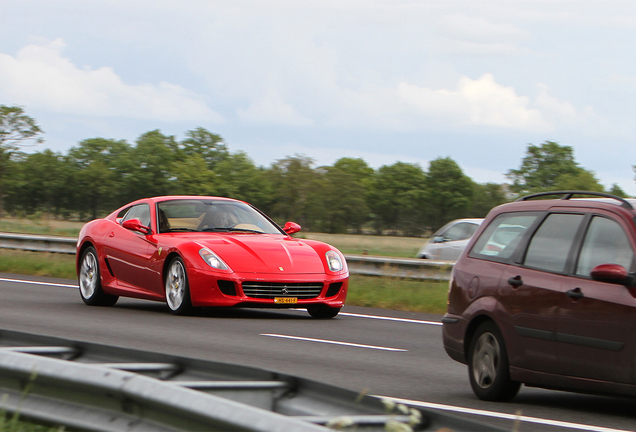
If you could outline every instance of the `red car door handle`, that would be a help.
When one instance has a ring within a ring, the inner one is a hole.
[[[576,287],[578,288],[572,289],[567,291],[566,294],[568,297],[576,299],[582,298],[585,296],[584,295],[580,288]]]
[[[109,235],[109,237],[112,237],[110,238],[114,237],[114,232],[111,232]]]
[[[514,288],[516,288],[522,285],[523,283],[522,279],[520,275],[516,275],[518,276],[510,277],[508,280],[508,284],[512,286]]]

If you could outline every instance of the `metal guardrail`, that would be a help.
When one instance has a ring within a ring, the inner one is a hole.
[[[417,431],[485,431],[502,430],[484,424],[459,418],[441,411],[405,406],[406,410],[387,413],[387,409],[380,399],[312,381],[279,373],[241,366],[206,361],[6,330],[0,330],[0,411],[19,412],[21,417],[42,423],[67,426],[73,429],[99,431],[179,431],[184,430],[282,432],[327,431],[325,426],[350,425],[339,430],[384,431],[388,422],[408,423],[419,417],[419,423],[412,428]]]
[[[451,270],[454,265],[453,261],[435,261],[412,258],[398,258],[361,255],[352,255],[346,254],[346,258],[350,273],[364,275],[402,278],[428,280],[449,280]],[[59,253],[75,254],[77,238],[5,233],[0,233],[0,248]]]

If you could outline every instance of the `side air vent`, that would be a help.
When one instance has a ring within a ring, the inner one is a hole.
[[[223,280],[218,280],[217,283],[220,290],[224,295],[231,296],[236,296],[236,287],[234,282],[233,281]]]

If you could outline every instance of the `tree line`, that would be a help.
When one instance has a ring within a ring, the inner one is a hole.
[[[245,152],[230,152],[222,137],[200,127],[186,132],[182,141],[156,130],[143,133],[132,145],[124,140],[93,138],[83,140],[63,154],[46,149],[29,153],[22,151],[24,145],[41,139],[42,130],[21,108],[0,105],[0,197],[5,212],[15,215],[25,215],[43,212],[58,218],[86,220],[102,216],[135,199],[163,195],[207,195],[231,197],[251,203],[281,223],[291,219],[311,231],[335,233],[372,231],[378,233],[388,232],[405,235],[419,235],[456,218],[485,216],[491,208],[526,193],[559,189],[604,190],[592,173],[579,166],[574,159],[572,148],[548,141],[538,146],[530,145],[519,169],[510,169],[507,174],[512,184],[476,183],[450,157],[440,157],[431,161],[427,170],[416,164],[400,162],[374,169],[360,158],[341,158],[330,166],[316,166],[314,160],[303,155],[292,155],[276,161],[268,167],[256,166]],[[613,186],[612,192],[625,196],[619,187]]]

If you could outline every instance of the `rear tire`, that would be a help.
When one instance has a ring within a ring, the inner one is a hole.
[[[307,308],[308,313],[314,318],[319,319],[329,319],[337,316],[341,309],[342,308],[334,308],[324,305],[314,305]]]
[[[510,379],[509,363],[505,343],[497,326],[491,321],[480,324],[471,341],[469,350],[468,363],[469,378],[473,391],[478,398],[488,401],[510,401],[518,392],[521,384]]]
[[[188,315],[193,309],[190,296],[188,280],[185,266],[181,258],[175,257],[170,263],[164,280],[164,284],[166,297],[166,302],[172,314],[179,315]]]
[[[91,306],[111,306],[115,304],[120,297],[104,293],[101,284],[101,279],[97,253],[94,247],[90,246],[84,250],[80,262],[80,267],[78,276],[79,282],[79,289],[81,297],[84,303]]]

